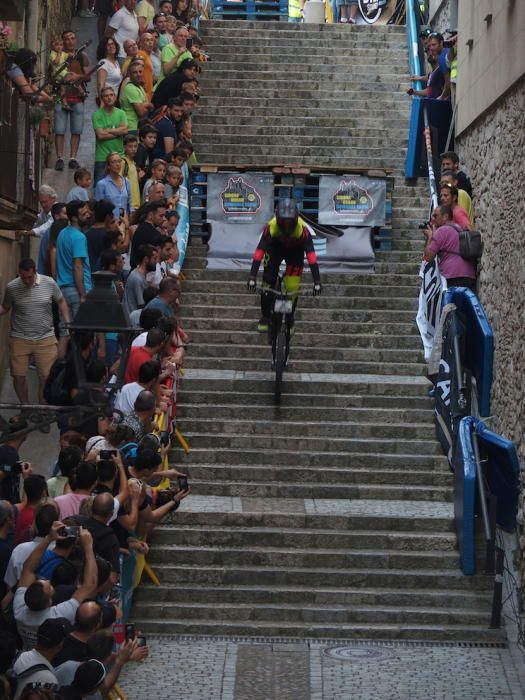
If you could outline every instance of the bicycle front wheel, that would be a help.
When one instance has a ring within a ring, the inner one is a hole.
[[[281,398],[283,374],[285,365],[286,347],[286,341],[285,332],[281,331],[277,336],[275,356],[275,376],[274,399],[275,405],[280,405]]]
[[[382,12],[382,8],[378,7],[372,10],[369,6],[376,4],[371,0],[358,0],[359,9],[363,18],[366,23],[371,24],[375,23],[379,18]]]

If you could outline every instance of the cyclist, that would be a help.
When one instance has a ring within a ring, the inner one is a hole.
[[[270,220],[264,229],[253,256],[249,279],[247,285],[249,291],[256,292],[256,277],[261,261],[264,261],[263,287],[275,288],[281,262],[286,261],[286,272],[283,280],[286,291],[291,294],[298,293],[304,264],[304,255],[306,255],[314,281],[313,293],[315,297],[321,294],[321,285],[319,269],[311,235],[303,220],[299,217],[295,199],[285,198],[278,202],[275,217]],[[263,292],[261,296],[261,318],[258,324],[258,331],[263,332],[268,331],[272,306],[272,295]]]

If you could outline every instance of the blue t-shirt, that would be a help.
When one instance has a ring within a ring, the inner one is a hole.
[[[88,254],[87,240],[85,235],[78,229],[70,225],[63,229],[59,234],[56,245],[56,254],[57,276],[56,281],[59,287],[72,286],[76,286],[73,273],[73,263],[74,259],[78,258],[82,259],[84,287],[86,292],[92,288],[91,273]]]
[[[147,304],[145,308],[152,309],[156,309],[160,310],[163,316],[174,317],[174,308],[167,304],[159,297],[156,297]]]
[[[70,189],[67,195],[66,199],[66,203],[76,200],[83,201],[89,201],[89,194],[86,188],[77,185]]]

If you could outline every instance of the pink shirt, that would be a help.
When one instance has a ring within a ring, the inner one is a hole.
[[[459,206],[454,206],[453,211],[453,222],[458,225],[462,229],[471,229],[471,223],[468,215],[465,209]]]
[[[89,496],[85,494],[78,494],[70,492],[57,497],[54,499],[59,508],[59,516],[61,520],[79,514],[81,503]]]
[[[439,256],[439,269],[442,275],[447,279],[462,277],[476,278],[475,268],[473,263],[462,258],[459,254],[459,231],[453,226],[449,225],[445,225],[440,227],[435,231],[427,248]]]

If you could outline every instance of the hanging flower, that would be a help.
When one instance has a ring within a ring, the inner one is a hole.
[[[5,21],[0,21],[0,49],[5,49],[9,47],[10,40],[12,35],[12,29]]]

